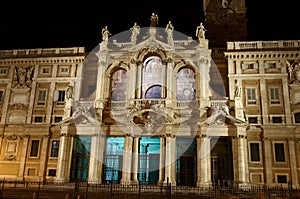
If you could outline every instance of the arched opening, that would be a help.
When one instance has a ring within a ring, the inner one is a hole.
[[[161,96],[162,90],[162,89],[160,85],[155,85],[153,86],[152,86],[146,90],[145,97],[147,99],[157,99],[163,97]]]
[[[161,58],[157,56],[149,56],[144,62],[143,66],[142,79],[142,96],[145,96],[145,98],[163,98],[162,93],[162,87],[159,85],[163,85],[164,80],[163,79],[163,74],[165,73],[164,69]]]
[[[187,67],[182,67],[177,73],[177,91],[176,96],[178,101],[191,101],[195,99],[195,74],[193,70]]]
[[[112,73],[111,80],[111,100],[114,101],[125,101],[126,97],[126,87],[127,71],[123,69],[117,69],[116,71]]]

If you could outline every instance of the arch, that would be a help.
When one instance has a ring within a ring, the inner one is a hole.
[[[124,62],[116,61],[114,62],[109,65],[108,66],[108,67],[105,72],[106,76],[108,76],[112,75],[112,72],[113,74],[116,70],[123,69],[127,71],[129,71],[129,64]]]
[[[186,66],[182,67],[177,72],[176,85],[177,83],[176,96],[177,100],[182,101],[187,101],[195,100],[195,94],[196,96],[195,87],[196,87],[195,84],[196,82],[195,73],[190,67]]]
[[[196,73],[198,72],[198,69],[195,65],[188,61],[182,59],[174,65],[174,72],[177,73],[178,73],[178,71],[185,67],[188,67],[189,68]]]
[[[147,89],[146,89],[144,98],[149,99],[157,99],[162,97],[162,86],[160,85],[153,85],[151,86]]]
[[[110,86],[111,100],[114,101],[125,101],[126,97],[126,93],[127,77],[127,72],[126,70],[122,68],[119,68],[113,72],[110,79]]]
[[[139,60],[143,62],[149,57],[152,56],[157,56],[161,58],[163,60],[167,59],[167,57],[168,57],[166,52],[160,49],[152,49],[148,48],[144,48],[140,50],[136,55],[136,60]]]

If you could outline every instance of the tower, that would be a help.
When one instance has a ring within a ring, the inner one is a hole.
[[[203,0],[203,6],[205,17],[205,24],[207,31],[207,35],[206,37],[209,41],[210,47],[212,50],[212,56],[214,63],[212,64],[216,64],[218,71],[211,71],[211,78],[216,74],[222,74],[222,80],[216,81],[214,87],[216,92],[219,93],[218,89],[219,90],[225,90],[225,95],[228,96],[228,72],[227,61],[224,56],[224,52],[226,49],[226,41],[243,41],[247,40],[247,20],[246,5],[245,0]]]
[[[226,41],[242,41],[247,40],[247,20],[246,5],[245,0],[204,0],[204,6],[205,20],[207,31],[207,37],[210,41],[210,45],[212,48],[219,47],[226,47]]]

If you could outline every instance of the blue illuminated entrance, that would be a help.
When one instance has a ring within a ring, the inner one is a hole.
[[[159,162],[160,144],[160,140],[159,138],[149,137],[144,137],[140,139],[139,156],[139,173],[138,178],[140,183],[145,184],[156,184],[159,178]]]

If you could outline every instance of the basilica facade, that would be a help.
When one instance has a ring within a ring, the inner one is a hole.
[[[150,27],[141,27],[136,23],[125,32],[111,36],[108,27],[102,29],[102,42],[89,53],[84,47],[62,48],[0,50],[0,107],[1,111],[0,136],[0,179],[25,180],[59,182],[86,181],[90,183],[147,184],[181,186],[213,186],[220,183],[229,185],[235,183],[240,185],[257,184],[278,185],[299,187],[300,173],[300,136],[299,132],[300,116],[300,44],[300,40],[256,41],[247,41],[245,5],[243,1],[224,1],[204,0],[206,25],[196,23],[196,39],[176,31],[170,21],[164,28],[157,26],[157,15],[152,13]],[[231,28],[223,34],[215,29],[227,29],[228,25],[240,29],[239,34]]]

